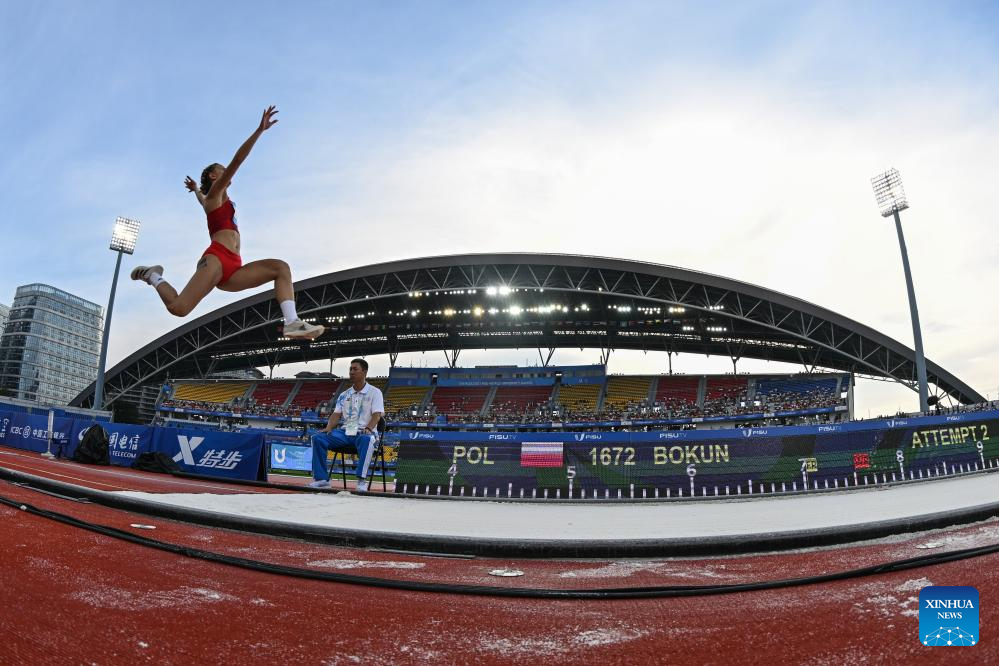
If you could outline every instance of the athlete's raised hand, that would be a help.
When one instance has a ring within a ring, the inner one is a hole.
[[[189,176],[187,176],[184,182],[185,187],[191,192],[194,193],[198,191],[198,186],[196,182]]]
[[[274,117],[278,112],[275,106],[271,105],[263,112],[258,130],[262,133],[278,122],[278,120]]]
[[[214,198],[215,193],[222,193],[230,184],[233,177],[250,152],[257,139],[268,129],[278,122],[275,117],[277,113],[276,107],[272,105],[264,110],[259,125],[237,151],[232,160],[213,184],[210,192]]]

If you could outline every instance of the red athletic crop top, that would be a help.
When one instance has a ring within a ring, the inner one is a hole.
[[[232,200],[227,200],[220,206],[214,210],[207,213],[207,220],[209,233],[211,237],[217,232],[223,230],[228,230],[239,231],[236,221],[236,217],[235,208]]]

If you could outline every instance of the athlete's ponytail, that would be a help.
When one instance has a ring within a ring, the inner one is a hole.
[[[209,176],[216,164],[214,163],[205,168],[201,173],[200,189],[203,195],[208,195],[213,183]]]

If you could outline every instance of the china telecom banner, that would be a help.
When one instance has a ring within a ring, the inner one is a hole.
[[[752,492],[863,485],[903,479],[914,479],[995,465],[999,454],[999,411],[811,426],[620,433],[496,433],[401,431],[396,491],[405,492],[466,494],[488,492],[489,496],[532,496],[536,492],[565,497],[571,484],[574,494],[633,497],[745,494]]]
[[[13,448],[17,448],[37,452],[45,452],[48,447],[49,438],[48,425],[48,418],[46,414],[31,415],[25,412],[5,412],[0,412],[0,444]],[[73,419],[62,417],[54,417],[53,422],[52,434],[54,447],[56,440],[67,438],[73,424]]]
[[[169,428],[153,428],[152,450],[165,453],[178,463],[182,470],[189,473],[257,481],[264,440],[263,435],[219,432],[191,429]]]
[[[112,465],[130,467],[139,455],[152,450],[154,427],[114,423],[99,423],[108,434],[109,442],[109,458]],[[95,425],[94,421],[75,419],[69,440],[69,446],[62,453],[67,457],[71,457],[82,440],[85,433],[91,426]]]

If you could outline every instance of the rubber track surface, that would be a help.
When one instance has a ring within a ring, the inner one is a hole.
[[[6,637],[0,663],[190,664],[240,661],[317,664],[382,663],[625,663],[885,663],[999,663],[999,647],[991,629],[999,619],[995,604],[999,578],[990,573],[999,563],[995,555],[893,574],[783,590],[675,599],[568,601],[492,598],[406,592],[288,578],[190,559],[73,528],[8,507],[0,507],[0,555],[4,580],[0,590],[0,636]],[[260,560],[324,570],[415,580],[487,585],[569,587],[712,584],[814,574],[999,542],[999,522],[986,523],[838,548],[753,556],[667,560],[568,561],[449,559],[338,548],[160,520],[90,504],[72,502],[0,482],[0,494],[42,508],[162,540]],[[923,647],[918,641],[918,593],[922,585],[976,585],[982,597],[980,645],[953,650]],[[496,568],[519,568],[525,575],[512,579],[489,576]],[[155,530],[130,527],[134,524],[155,524]]]

